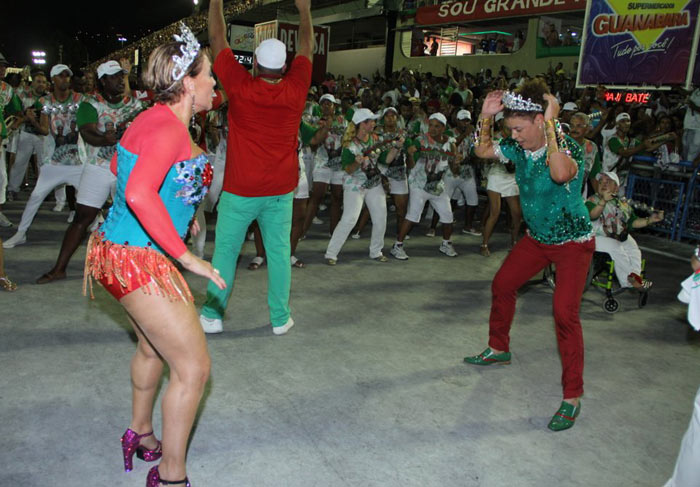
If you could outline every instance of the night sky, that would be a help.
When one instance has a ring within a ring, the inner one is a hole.
[[[47,54],[47,68],[59,62],[59,45],[63,45],[63,62],[75,68],[79,68],[121,47],[116,34],[121,34],[128,39],[126,44],[191,14],[193,10],[193,0],[120,0],[109,2],[82,1],[44,2],[34,2],[23,0],[5,0],[0,11],[0,50],[12,65],[19,66],[31,64],[31,50],[44,50]]]

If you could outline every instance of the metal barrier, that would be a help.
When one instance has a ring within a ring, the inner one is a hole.
[[[635,156],[632,171],[636,170],[644,172],[648,170],[655,172],[654,177],[648,177],[632,173],[629,178],[626,196],[633,200],[647,204],[665,212],[665,220],[655,225],[650,230],[668,234],[671,239],[679,240],[683,238],[700,239],[700,186],[698,182],[698,172],[690,161],[681,161],[676,164],[671,164],[669,169],[663,171],[655,165],[657,161],[655,157],[641,156]]]

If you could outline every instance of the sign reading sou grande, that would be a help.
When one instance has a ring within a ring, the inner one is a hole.
[[[539,15],[547,13],[582,10],[586,8],[586,0],[458,0],[455,1],[432,6],[418,8],[416,15],[416,23],[424,25],[448,23],[520,16]]]

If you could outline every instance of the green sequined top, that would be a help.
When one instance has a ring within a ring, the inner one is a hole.
[[[539,242],[546,244],[560,244],[572,241],[585,241],[592,237],[592,225],[581,194],[585,163],[581,148],[572,138],[565,136],[572,152],[571,156],[579,168],[576,177],[567,183],[559,184],[552,180],[547,162],[546,146],[534,152],[526,151],[511,137],[494,143],[494,151],[502,162],[512,161],[516,168],[515,176],[520,192],[520,200],[524,219],[528,226],[530,236]]]

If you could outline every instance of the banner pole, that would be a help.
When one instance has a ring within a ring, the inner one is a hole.
[[[695,18],[696,22],[695,31],[693,39],[693,43],[690,56],[688,72],[687,73],[685,89],[689,91],[692,85],[694,69],[696,61],[698,49],[698,43],[700,39],[700,7],[698,7],[698,11]]]
[[[583,34],[581,43],[581,47],[579,55],[577,74],[576,83],[576,88],[583,88],[592,85],[586,85],[584,86],[580,84],[580,79],[582,67],[582,59],[585,51],[585,47],[588,36],[588,21],[590,13],[592,1],[588,1],[586,7],[584,22]]]

